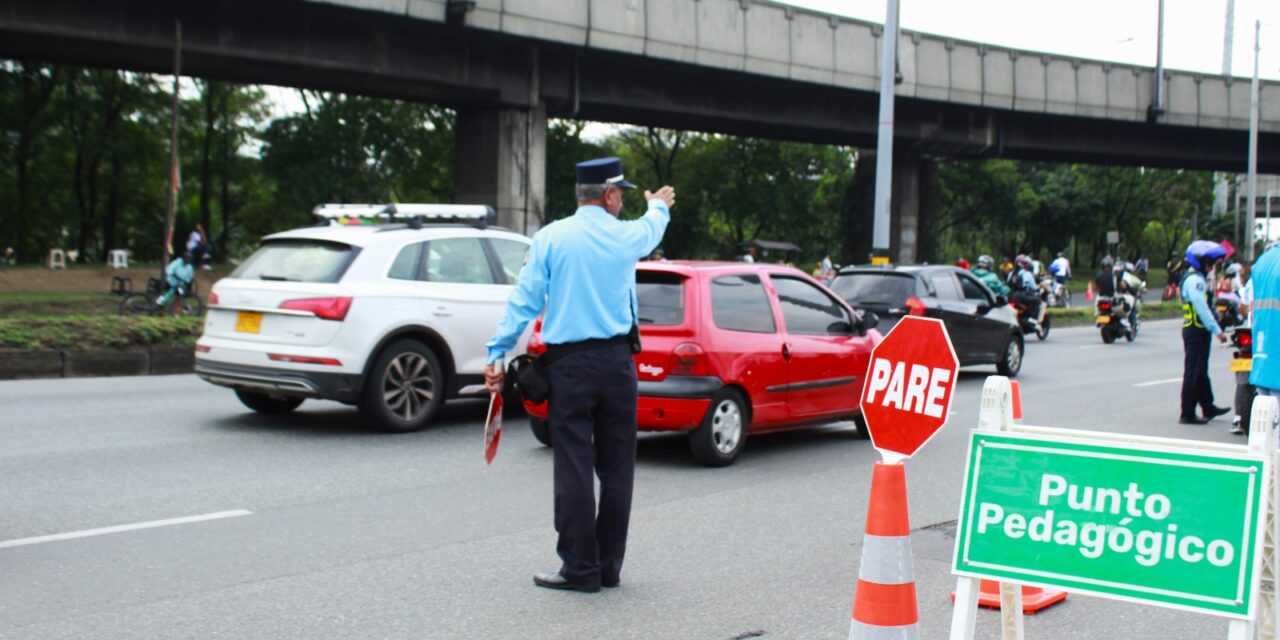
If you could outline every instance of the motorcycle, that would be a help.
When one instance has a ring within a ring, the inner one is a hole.
[[[1230,365],[1230,370],[1235,377],[1237,383],[1234,400],[1236,418],[1239,422],[1233,422],[1233,433],[1248,433],[1253,399],[1256,394],[1256,387],[1249,383],[1252,361],[1252,341],[1251,328],[1246,326],[1236,326],[1231,331],[1230,339],[1233,350],[1233,356]]]
[[[1015,299],[1010,299],[1010,306],[1014,308],[1018,325],[1023,335],[1036,335],[1037,339],[1042,341],[1046,339],[1050,331],[1051,325],[1051,316],[1046,313],[1042,323],[1037,323],[1029,316],[1027,308],[1025,304]],[[1043,300],[1043,293],[1042,296],[1042,304],[1046,304]]]
[[[1235,294],[1229,293],[1219,294],[1214,304],[1215,318],[1222,329],[1225,330],[1233,327],[1237,327],[1244,324],[1244,318],[1240,311],[1239,299]]]
[[[1102,341],[1107,344],[1115,343],[1116,339],[1122,336],[1129,342],[1133,342],[1138,332],[1139,324],[1136,319],[1137,314],[1133,314],[1136,318],[1126,326],[1125,320],[1126,312],[1120,299],[1107,296],[1098,296],[1095,307],[1096,325],[1099,329]]]

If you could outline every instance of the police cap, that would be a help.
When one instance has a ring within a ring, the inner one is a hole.
[[[585,161],[577,164],[575,168],[576,172],[576,180],[578,184],[609,184],[626,189],[632,189],[636,186],[624,179],[621,160],[616,157],[606,157]]]

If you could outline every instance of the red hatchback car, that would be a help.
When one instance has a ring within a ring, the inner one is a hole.
[[[715,262],[643,262],[637,267],[637,292],[643,351],[636,356],[639,395],[638,430],[688,432],[693,457],[710,467],[731,464],[742,451],[747,435],[788,429],[835,420],[856,420],[860,434],[865,435],[858,404],[871,351],[883,337],[874,330],[876,316],[860,313],[804,273],[784,266]],[[525,403],[536,438],[550,445],[546,405]],[[536,356],[546,350],[539,333],[540,320],[529,342],[528,351]]]

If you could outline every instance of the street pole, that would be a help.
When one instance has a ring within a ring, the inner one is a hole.
[[[1226,19],[1224,33],[1224,43],[1222,73],[1225,77],[1232,75],[1232,54],[1234,30],[1234,8],[1235,0],[1227,0]]]
[[[1159,0],[1158,8],[1157,50],[1156,67],[1156,87],[1154,103],[1150,109],[1149,118],[1152,122],[1165,111],[1165,96],[1166,90],[1164,74],[1164,52],[1165,0]]]
[[[1250,234],[1248,253],[1249,263],[1253,262],[1255,247],[1253,228],[1256,218],[1256,174],[1257,152],[1257,139],[1259,119],[1259,90],[1260,20],[1255,20],[1255,58],[1254,71],[1251,85],[1249,145],[1248,166],[1247,206]]]
[[[176,212],[178,185],[178,135],[179,123],[181,60],[182,38],[182,26],[180,21],[175,21],[173,92],[171,107],[170,164],[169,191],[165,219],[165,234],[162,249],[162,259],[161,266],[162,272],[171,259]]]
[[[899,29],[899,0],[887,0],[886,19],[882,36],[882,60],[880,75],[880,95],[878,135],[876,157],[876,180],[874,198],[873,240],[873,265],[888,262],[890,247],[890,213],[892,178],[896,55]]]
[[[1267,192],[1265,206],[1265,215],[1266,219],[1265,232],[1266,236],[1263,243],[1264,249],[1271,243],[1271,199],[1280,192],[1272,190]]]
[[[1234,37],[1234,8],[1235,0],[1227,0],[1224,30],[1224,43],[1222,61],[1222,75],[1226,77],[1232,77],[1232,53]],[[1226,213],[1229,189],[1228,176],[1227,172],[1216,172],[1215,177],[1216,186],[1215,191],[1215,213]]]

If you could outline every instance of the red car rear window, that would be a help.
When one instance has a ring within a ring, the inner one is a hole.
[[[638,271],[636,275],[637,281],[637,288],[636,292],[639,310],[638,322],[642,325],[678,325],[683,323],[685,316],[685,280],[682,276],[672,273]]]

